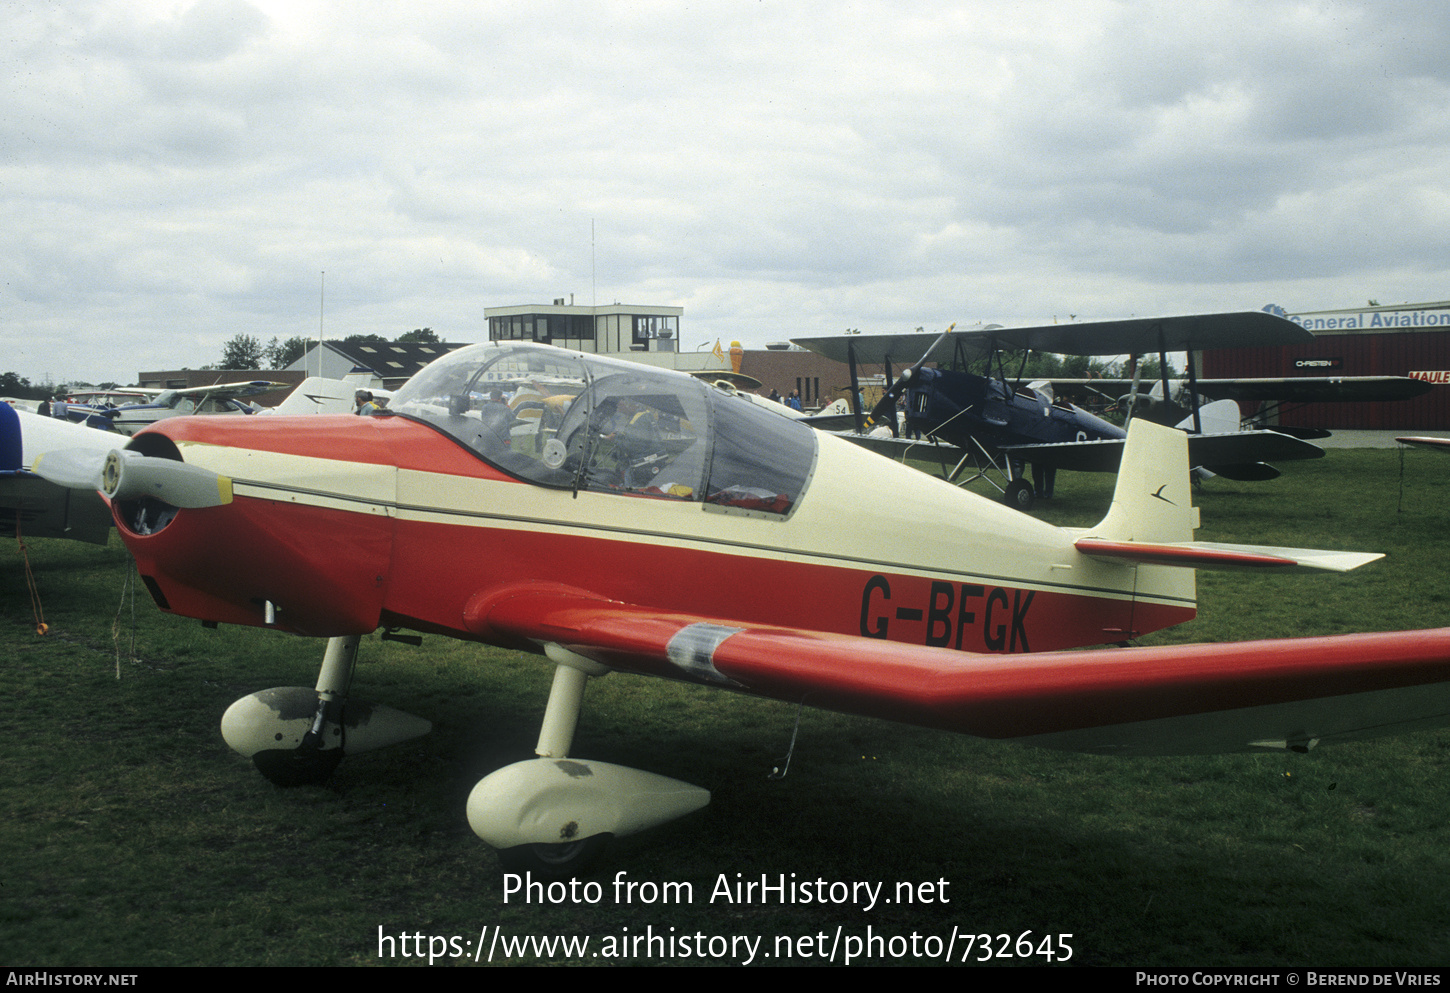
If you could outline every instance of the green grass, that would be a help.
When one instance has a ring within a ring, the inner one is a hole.
[[[122,610],[120,680],[112,631],[130,567],[123,549],[33,541],[30,551],[51,635],[36,637],[19,561],[0,575],[0,636],[7,648],[0,669],[0,803],[0,959],[24,965],[379,965],[378,948],[378,931],[475,938],[484,925],[522,934],[615,936],[655,933],[799,937],[837,930],[892,936],[1072,932],[1073,964],[1442,966],[1450,962],[1450,802],[1450,734],[1429,732],[1294,755],[1119,760],[1039,751],[807,710],[790,774],[777,782],[765,777],[790,740],[795,709],[730,693],[617,674],[591,683],[574,753],[676,776],[714,791],[705,811],[615,844],[595,878],[608,889],[616,871],[637,881],[692,883],[695,901],[676,906],[505,903],[496,856],[469,831],[463,813],[467,793],[482,774],[531,753],[551,674],[540,659],[429,637],[421,649],[366,638],[354,693],[432,719],[433,734],[395,748],[348,758],[327,786],[277,790],[222,744],[217,721],[232,699],[265,686],[313,683],[322,644],[254,629],[212,629],[158,613],[143,596]],[[1407,453],[1402,493],[1398,452],[1334,451],[1265,485],[1212,481],[1199,495],[1206,539],[1387,551],[1390,557],[1349,576],[1254,578],[1239,573],[1201,574],[1201,617],[1156,639],[1200,641],[1446,625],[1450,594],[1444,566],[1450,461],[1431,453]],[[946,882],[947,903],[850,908],[709,903],[715,880],[738,872],[835,881]],[[1058,498],[1039,515],[1062,524],[1092,524],[1107,507],[1112,478],[1061,473]]]

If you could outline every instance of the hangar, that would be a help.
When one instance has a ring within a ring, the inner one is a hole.
[[[1205,378],[1268,378],[1309,376],[1410,376],[1443,385],[1408,401],[1323,404],[1308,404],[1279,412],[1278,424],[1335,429],[1450,430],[1450,301],[1445,301],[1295,313],[1288,313],[1274,305],[1262,308],[1303,326],[1317,337],[1312,344],[1220,350],[1198,353],[1200,375]]]

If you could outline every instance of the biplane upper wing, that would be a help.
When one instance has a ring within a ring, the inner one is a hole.
[[[1090,752],[1130,754],[1179,754],[1309,747],[1319,742],[1450,724],[1450,629],[1234,643],[1007,655],[977,655],[860,637],[732,623],[729,619],[664,614],[563,587],[522,584],[484,593],[470,604],[466,623],[482,637],[557,646],[611,668],[716,685],[817,707],[980,736]]]
[[[997,349],[1027,349],[1058,354],[1091,355],[1145,354],[1163,351],[1264,346],[1313,342],[1313,334],[1293,322],[1261,311],[1149,318],[1013,328],[994,328],[953,331],[948,335],[954,346],[941,348],[939,356],[950,356],[958,344],[972,357]],[[858,363],[879,363],[888,359],[899,364],[915,362],[931,348],[938,336],[921,332],[904,334],[864,335],[842,335],[793,339],[794,343],[839,362],[846,362],[853,351]]]
[[[917,333],[840,335],[791,339],[793,343],[838,362],[848,363],[853,352],[857,363],[880,363],[889,360],[897,364],[909,365],[919,360],[940,337],[936,334],[917,332]],[[950,355],[949,349],[943,349],[941,354]],[[955,338],[961,332],[954,332],[949,338]]]
[[[962,332],[968,335],[991,337],[999,348],[1032,350],[1059,354],[1088,355],[1145,354],[1159,352],[1312,343],[1314,335],[1294,322],[1263,312],[1255,311],[1136,319]]]

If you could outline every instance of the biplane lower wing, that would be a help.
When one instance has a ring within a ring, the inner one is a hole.
[[[1431,389],[1431,384],[1414,378],[1397,376],[1317,377],[1313,376],[1268,378],[1210,379],[1197,378],[1192,386],[1199,395],[1215,400],[1229,399],[1237,401],[1303,403],[1326,402],[1378,402],[1407,400],[1422,395]],[[1075,391],[1089,391],[1114,400],[1134,388],[1134,380],[1121,378],[1050,378],[1046,380],[1057,393],[1069,394]],[[1188,388],[1187,380],[1170,380],[1175,391]]]
[[[1011,739],[1071,750],[1133,754],[1183,754],[1309,747],[1318,742],[1450,724],[1450,629],[1218,644],[1094,650],[1020,655],[978,655],[867,638],[733,623],[727,619],[665,614],[562,587],[523,584],[480,595],[469,608],[467,624],[482,637],[557,646],[613,669],[722,686],[776,699],[994,739]]]
[[[1208,467],[1217,472],[1221,466],[1249,465],[1264,462],[1319,458],[1323,456],[1323,450],[1302,440],[1273,431],[1260,430],[1215,434],[1188,435],[1189,457],[1191,465]],[[1122,458],[1123,439],[1104,439],[1092,441],[1003,446],[1001,450],[1011,458],[1065,470],[1107,472],[1116,471]]]
[[[846,431],[832,433],[859,446],[886,456],[896,461],[903,461],[907,459],[922,460],[935,460],[948,457],[952,462],[960,459],[964,450],[956,445],[924,439],[909,439],[880,434],[864,435]]]

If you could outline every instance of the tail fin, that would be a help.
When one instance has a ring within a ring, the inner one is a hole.
[[[1181,431],[1137,418],[1130,423],[1111,506],[1103,521],[1087,532],[1090,536],[1112,542],[1173,543],[1191,541],[1199,522],[1197,509],[1192,506],[1189,469],[1187,436]]]
[[[1074,542],[1079,551],[1096,557],[1189,568],[1315,570],[1344,572],[1382,557],[1380,553],[1358,553],[1283,547],[1241,545],[1192,541],[1192,536],[1199,523],[1198,509],[1192,506],[1187,434],[1137,418],[1131,422],[1111,507],[1101,522]]]

